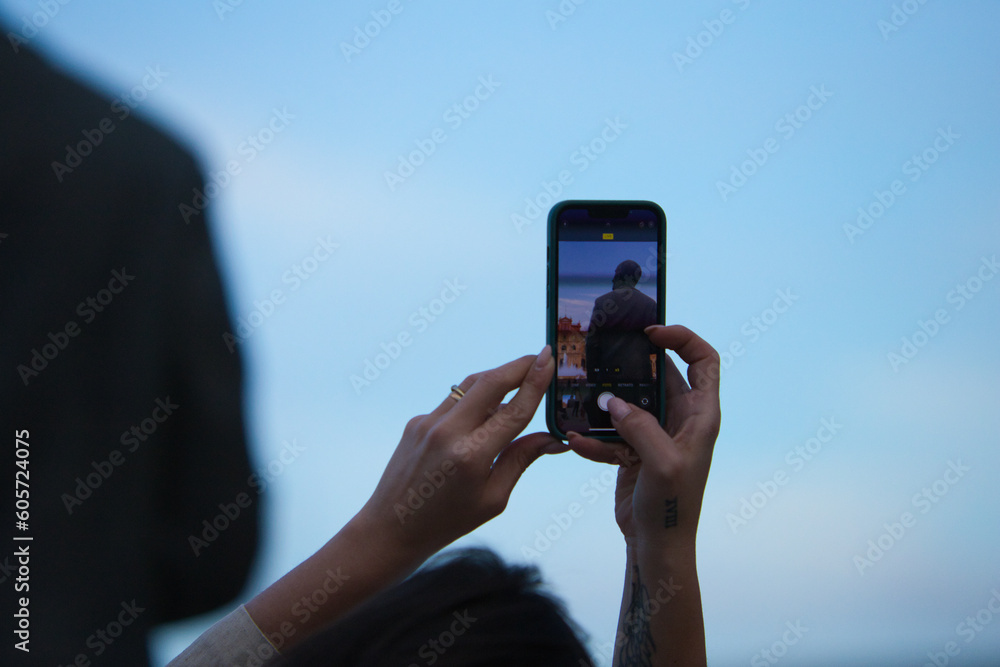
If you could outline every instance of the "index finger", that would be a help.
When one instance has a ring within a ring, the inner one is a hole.
[[[546,346],[537,357],[526,357],[479,376],[456,407],[445,416],[446,427],[450,432],[463,435],[473,451],[481,451],[480,460],[492,463],[497,456],[529,423],[546,391],[554,369],[554,364],[550,346]],[[519,390],[507,405],[499,405],[501,399],[514,387]]]
[[[440,403],[428,416],[432,421],[436,422],[445,416],[454,412],[468,412],[469,410],[459,410],[458,404],[463,403],[468,406],[476,405],[490,401],[490,396],[485,396],[485,392],[479,389],[469,402],[468,394],[474,385],[484,376],[490,376],[490,383],[498,386],[494,394],[499,393],[494,403],[483,409],[485,418],[507,393],[518,385],[516,381],[508,390],[502,390],[502,384],[506,381],[512,381],[516,378],[521,378],[529,360],[534,358],[529,356],[525,356],[493,369],[477,372],[470,375],[457,385],[462,395],[461,400],[456,400],[457,396],[453,394],[446,397]]]
[[[518,435],[527,425],[534,415],[549,386],[555,366],[550,345],[546,345],[535,359],[531,367],[524,376],[515,395],[508,403],[492,414],[483,426],[492,434],[497,453]]]
[[[527,355],[490,370],[471,375],[462,382],[464,396],[452,405],[442,416],[442,421],[448,422],[448,428],[458,433],[467,433],[479,426],[493,414],[500,405],[503,398],[509,393],[521,385],[536,359],[536,356]]]
[[[684,362],[688,364],[687,374],[690,387],[707,393],[717,398],[719,393],[719,382],[721,367],[721,361],[718,352],[708,343],[689,329],[681,325],[654,325],[646,329],[646,333],[653,344],[676,352]]]

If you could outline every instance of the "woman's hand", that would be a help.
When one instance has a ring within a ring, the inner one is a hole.
[[[432,413],[411,419],[375,491],[362,510],[323,547],[245,605],[254,622],[278,650],[298,642],[412,572],[432,554],[502,512],[520,475],[542,454],[569,450],[549,434],[537,433],[514,439],[531,420],[550,382],[555,367],[549,346],[536,357],[526,356],[495,369],[470,376],[459,385],[465,397],[446,397]],[[500,404],[505,395],[516,388],[517,392],[509,404]]]
[[[686,381],[668,356],[666,367],[666,420],[662,427],[651,413],[616,398],[608,402],[613,424],[628,445],[611,444],[572,434],[568,446],[589,459],[619,464],[615,514],[626,541],[626,573],[614,660],[615,667],[637,665],[694,667],[706,664],[705,636],[696,559],[695,541],[702,500],[720,423],[719,386],[720,359],[715,349],[683,326],[655,326],[645,329],[652,344],[675,351],[688,366]]]
[[[584,457],[597,461],[620,464],[616,496],[616,518],[628,544],[633,545],[689,546],[693,548],[701,506],[715,442],[720,427],[719,378],[720,363],[718,354],[711,346],[688,329],[681,326],[653,326],[645,329],[653,344],[676,352],[687,365],[687,382],[668,356],[666,360],[666,422],[662,427],[650,413],[618,398],[611,399],[608,406],[614,426],[628,445],[602,442],[572,433],[568,445]]]
[[[423,559],[503,512],[519,476],[542,454],[567,451],[567,447],[547,433],[534,433],[515,440],[533,416],[551,380],[554,369],[551,350],[547,345],[537,357],[526,356],[494,369],[469,376],[459,386],[465,396],[457,400],[450,394],[431,414],[415,417],[407,424],[401,440],[370,500],[353,520],[391,540],[406,553]],[[514,389],[518,391],[508,404],[500,404],[505,396]]]

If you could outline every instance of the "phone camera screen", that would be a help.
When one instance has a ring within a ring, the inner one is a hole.
[[[561,209],[555,222],[556,313],[553,352],[557,362],[554,402],[556,424],[561,432],[574,431],[589,435],[615,434],[606,405],[609,399],[616,396],[660,416],[659,376],[662,372],[662,352],[650,344],[644,328],[662,322],[663,221],[659,212],[645,208],[595,206]]]

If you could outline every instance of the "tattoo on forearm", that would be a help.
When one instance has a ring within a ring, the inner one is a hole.
[[[650,615],[647,610],[649,606],[649,598],[647,588],[641,581],[638,567],[634,567],[631,589],[631,597],[628,609],[623,618],[621,631],[622,635],[618,663],[619,667],[649,667],[652,663],[652,656],[656,648],[649,625]]]
[[[665,528],[675,527],[678,522],[678,497],[666,499]]]

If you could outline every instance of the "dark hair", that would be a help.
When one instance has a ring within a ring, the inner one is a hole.
[[[288,652],[279,664],[288,667],[313,667],[323,665],[394,666],[492,666],[585,667],[593,664],[575,628],[559,602],[540,590],[541,578],[535,566],[507,566],[495,553],[482,549],[468,549],[444,554],[400,584],[380,594]]]
[[[623,260],[616,268],[613,280],[613,288],[629,286],[627,287],[633,287],[638,283],[642,275],[642,270],[638,263],[632,260]]]

